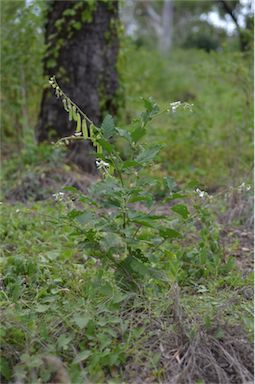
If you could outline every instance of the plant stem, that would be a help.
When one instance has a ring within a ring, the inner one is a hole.
[[[112,155],[113,154],[110,154],[110,158],[114,165],[114,167],[120,180],[122,187],[125,188],[124,181],[121,172],[118,167],[116,162]],[[124,202],[122,209],[123,221],[123,229],[127,228],[126,227],[126,200],[127,199],[123,198],[123,202]]]

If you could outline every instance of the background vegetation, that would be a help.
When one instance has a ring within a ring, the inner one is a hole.
[[[141,383],[251,383],[253,370],[252,353],[252,260],[253,244],[252,145],[253,107],[252,36],[249,27],[253,17],[248,12],[242,32],[247,42],[245,51],[240,51],[240,33],[228,34],[225,29],[211,24],[200,16],[216,11],[213,2],[175,2],[173,46],[169,54],[158,54],[157,40],[137,2],[138,11],[129,17],[129,5],[133,10],[134,2],[127,1],[121,12],[126,32],[131,24],[136,26],[134,35],[120,30],[121,39],[118,66],[125,102],[107,129],[120,129],[111,151],[102,141],[105,162],[113,149],[118,154],[127,188],[120,192],[119,181],[85,174],[66,159],[66,152],[63,146],[47,144],[37,145],[34,138],[34,128],[37,122],[42,92],[49,80],[42,75],[42,58],[45,51],[43,32],[45,17],[45,1],[1,1],[1,68],[2,187],[1,194],[1,302],[3,307],[1,334],[1,378],[3,382],[30,383]],[[147,123],[146,135],[137,138],[137,148],[130,152],[130,144],[122,135],[134,134],[137,122],[154,111],[170,110]],[[131,229],[139,228],[135,245],[128,242],[128,234],[122,231],[123,203],[127,195],[132,197],[128,210]],[[135,258],[128,271],[137,284],[126,281],[121,285],[120,266],[109,262],[109,256],[121,262],[126,251]],[[163,144],[163,149],[149,154],[148,163],[124,163],[137,160],[147,147]],[[177,101],[193,104],[192,108],[174,108],[169,104]],[[238,16],[244,10],[237,0],[235,11]],[[156,12],[161,13],[160,2],[152,3]],[[166,230],[169,226],[181,236]],[[188,26],[183,34],[183,23]]]

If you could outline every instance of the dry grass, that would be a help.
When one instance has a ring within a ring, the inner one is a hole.
[[[224,323],[220,318],[215,319],[213,325],[208,329],[197,319],[189,319],[179,303],[179,290],[176,286],[171,293],[174,303],[160,316],[156,317],[145,311],[138,313],[133,313],[134,319],[133,327],[144,326],[144,319],[148,319],[137,346],[133,346],[135,350],[134,358],[130,358],[124,369],[125,382],[136,384],[144,383],[149,384],[155,383],[168,384],[192,384],[196,383],[217,384],[247,384],[253,382],[253,350],[252,345],[241,328]],[[153,357],[158,356],[158,360],[153,362]]]

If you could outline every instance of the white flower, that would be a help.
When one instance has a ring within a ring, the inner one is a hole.
[[[181,101],[178,101],[170,103],[170,107],[171,107],[173,113],[175,113],[177,108],[180,106],[181,106]]]
[[[247,185],[244,181],[238,188],[238,189],[240,192],[245,191],[250,191],[251,189],[251,185]]]
[[[198,187],[195,191],[199,196],[200,198],[204,198],[207,194],[205,191],[201,191]]]
[[[63,192],[60,192],[56,193],[52,195],[56,201],[62,201],[64,197],[64,193]]]
[[[107,168],[111,165],[110,164],[102,160],[96,160],[96,164],[99,170],[100,169],[104,167],[108,167]]]
[[[109,171],[110,164],[100,159],[97,159],[96,161],[96,165],[98,169],[99,170],[103,173],[108,173]]]

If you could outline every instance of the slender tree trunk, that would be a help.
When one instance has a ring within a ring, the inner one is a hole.
[[[233,10],[228,2],[224,0],[218,0],[218,1],[226,13],[227,14],[229,15],[236,26],[237,32],[238,32],[240,49],[242,52],[246,50],[247,46],[247,41],[245,35],[240,27],[238,20]]]
[[[164,53],[168,53],[171,48],[172,44],[172,38],[173,18],[173,7],[172,0],[164,0],[164,4],[163,6],[161,19],[162,21],[162,27],[159,42],[159,49]]]
[[[45,36],[48,47],[44,62],[44,72],[48,77],[54,75],[65,93],[98,125],[103,115],[106,111],[113,114],[116,112],[116,94],[118,87],[118,79],[116,66],[118,51],[118,0],[107,1],[94,0],[94,2],[82,1],[55,1],[49,3]],[[39,119],[36,129],[37,142],[50,141],[72,134],[75,128],[74,124],[68,121],[68,116],[62,107],[62,103],[54,96],[52,90],[47,87],[43,94]],[[88,154],[93,150],[87,142],[70,144],[70,159],[86,171],[91,173],[95,171],[95,159]]]
[[[172,45],[173,23],[173,0],[164,0],[162,8],[161,14],[157,13],[151,4],[150,0],[143,0],[141,3],[146,15],[149,17],[149,21],[154,31],[158,41],[158,48],[160,52],[164,54],[168,54],[170,50]]]

